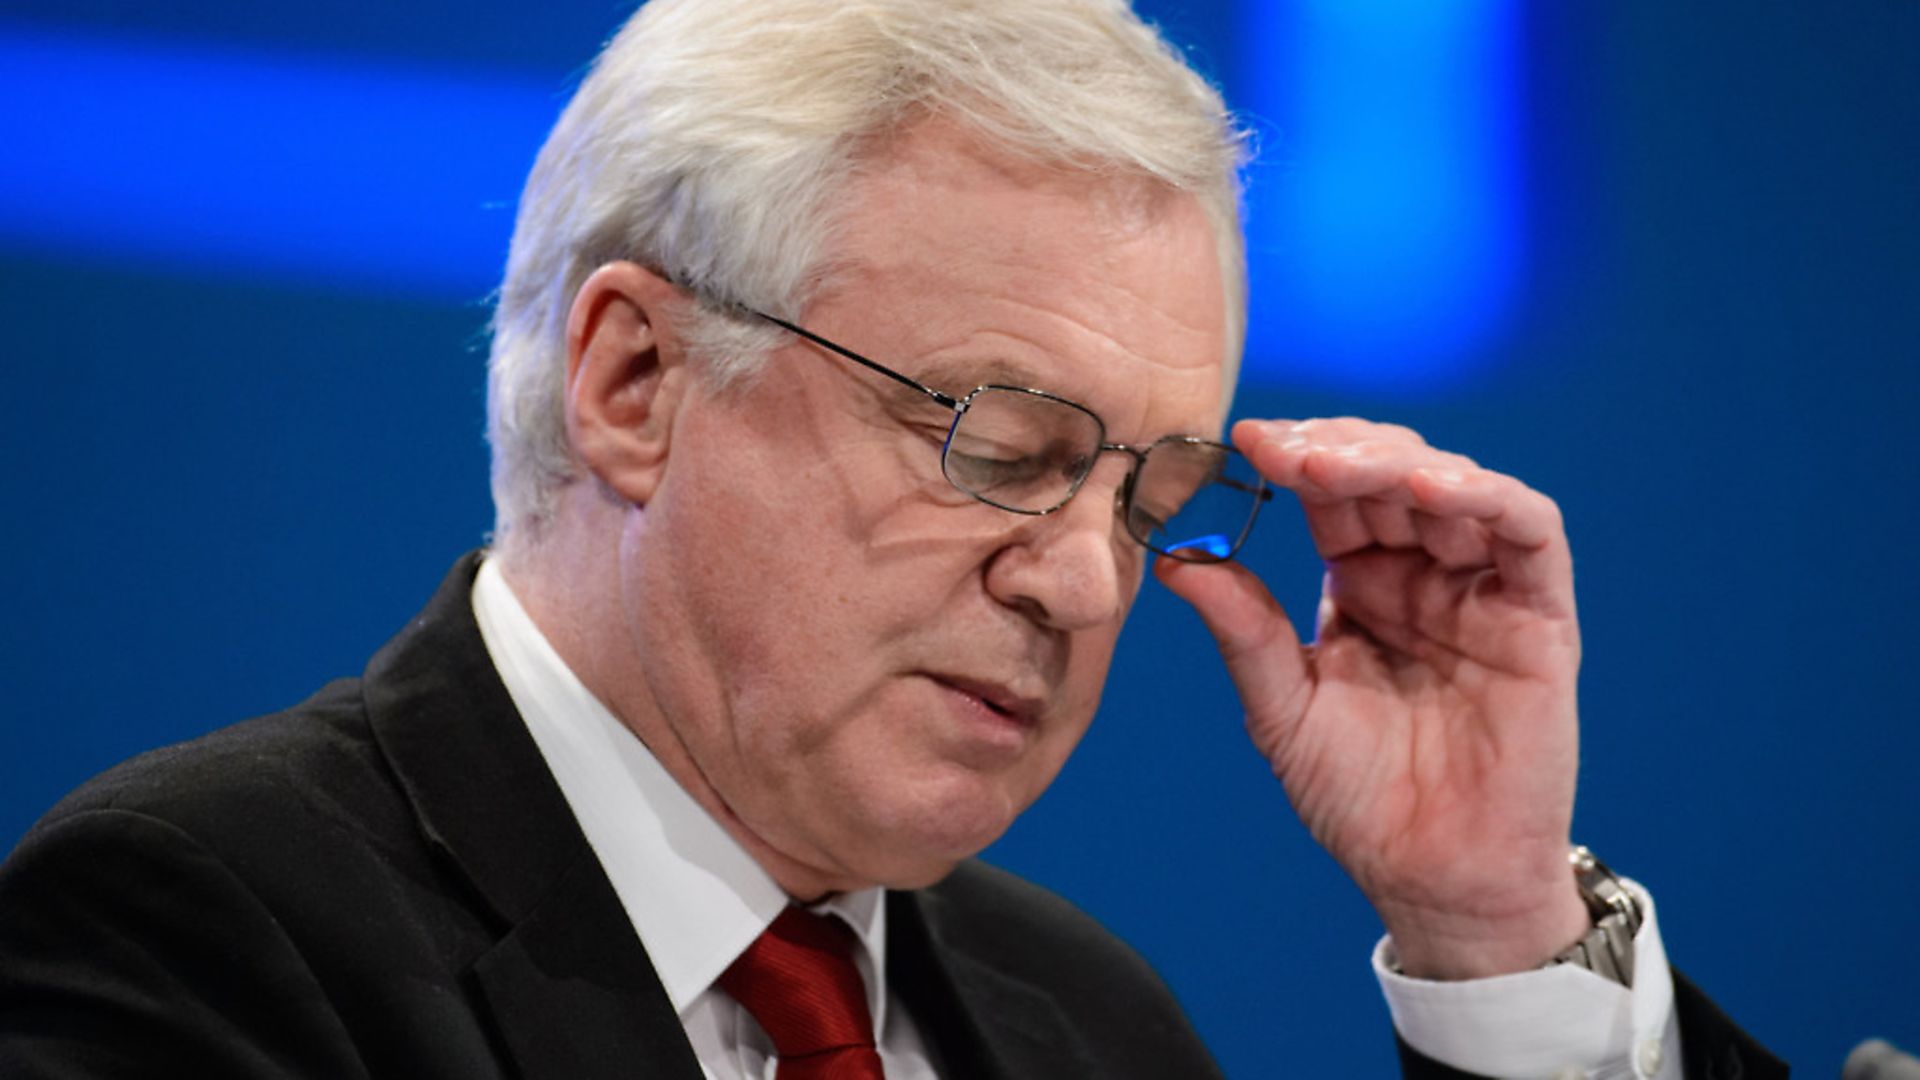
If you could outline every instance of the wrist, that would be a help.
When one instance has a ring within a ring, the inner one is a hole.
[[[1587,934],[1593,923],[1589,910],[1570,876],[1534,907],[1494,914],[1413,909],[1382,913],[1399,971],[1411,977],[1436,981],[1453,981],[1491,977],[1541,968]]]
[[[1535,920],[1434,914],[1412,906],[1395,916],[1394,908],[1380,907],[1390,935],[1390,969],[1431,982],[1483,978],[1564,963],[1574,964],[1627,987],[1633,986],[1637,935],[1645,914],[1624,883],[1586,847],[1577,844],[1567,852],[1566,863],[1584,918],[1576,922],[1564,903],[1564,890],[1551,890],[1561,900],[1539,910],[1546,914]],[[1580,927],[1579,936],[1552,952],[1550,960],[1535,964],[1526,962],[1540,950],[1542,941],[1565,940],[1566,927]]]
[[[1468,978],[1484,978],[1542,967],[1587,933],[1593,921],[1572,885],[1541,913],[1489,922],[1478,919],[1455,919],[1430,914],[1386,925],[1402,970],[1408,976],[1446,982]]]

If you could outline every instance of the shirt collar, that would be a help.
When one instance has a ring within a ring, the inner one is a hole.
[[[644,945],[676,1011],[684,1017],[690,1007],[790,902],[783,889],[667,772],[644,744],[574,675],[522,607],[493,557],[486,559],[476,578],[471,598],[482,638],[501,678]],[[877,1035],[885,1032],[885,906],[881,889],[871,888],[833,896],[810,910],[839,916],[853,929],[861,947],[855,957],[864,977]]]

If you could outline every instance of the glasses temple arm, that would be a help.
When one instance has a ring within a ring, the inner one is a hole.
[[[752,314],[808,341],[926,395],[948,408],[958,411],[961,402],[951,396],[924,385],[907,376],[866,358],[844,347],[788,321],[751,309],[746,309]]]
[[[1257,485],[1251,485],[1226,477],[1220,477],[1213,482],[1254,495],[1262,501],[1270,501],[1274,496],[1273,490],[1262,482]]]

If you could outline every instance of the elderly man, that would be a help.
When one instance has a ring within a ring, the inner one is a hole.
[[[498,531],[493,551],[461,561],[423,614],[366,668],[293,709],[135,760],[72,795],[31,833],[0,874],[0,1071],[10,1076],[94,1075],[916,1077],[1201,1076],[1215,1069],[1165,988],[1137,957],[1059,899],[971,860],[1047,787],[1093,718],[1117,635],[1148,566],[1211,626],[1244,701],[1249,731],[1311,831],[1352,874],[1390,931],[1376,957],[1412,1075],[1510,1074],[1775,1075],[1779,1067],[1666,968],[1648,898],[1570,851],[1579,648],[1567,541],[1550,500],[1401,429],[1356,420],[1241,422],[1222,445],[1246,302],[1235,203],[1239,142],[1218,97],[1120,4],[1081,0],[654,0],[611,43],[548,140],[525,192],[496,320],[490,405]],[[1272,487],[1297,493],[1329,570],[1315,642],[1304,646],[1260,582],[1232,560]]]

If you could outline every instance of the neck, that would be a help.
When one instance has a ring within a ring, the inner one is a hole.
[[[535,626],[570,670],[650,752],[674,780],[800,905],[869,885],[795,859],[766,843],[740,820],[705,777],[647,678],[647,666],[631,621],[649,616],[628,612],[634,593],[629,573],[637,562],[636,537],[643,534],[642,509],[625,506],[614,508],[590,491],[591,506],[566,505],[535,541],[512,544],[494,552],[507,583]]]

